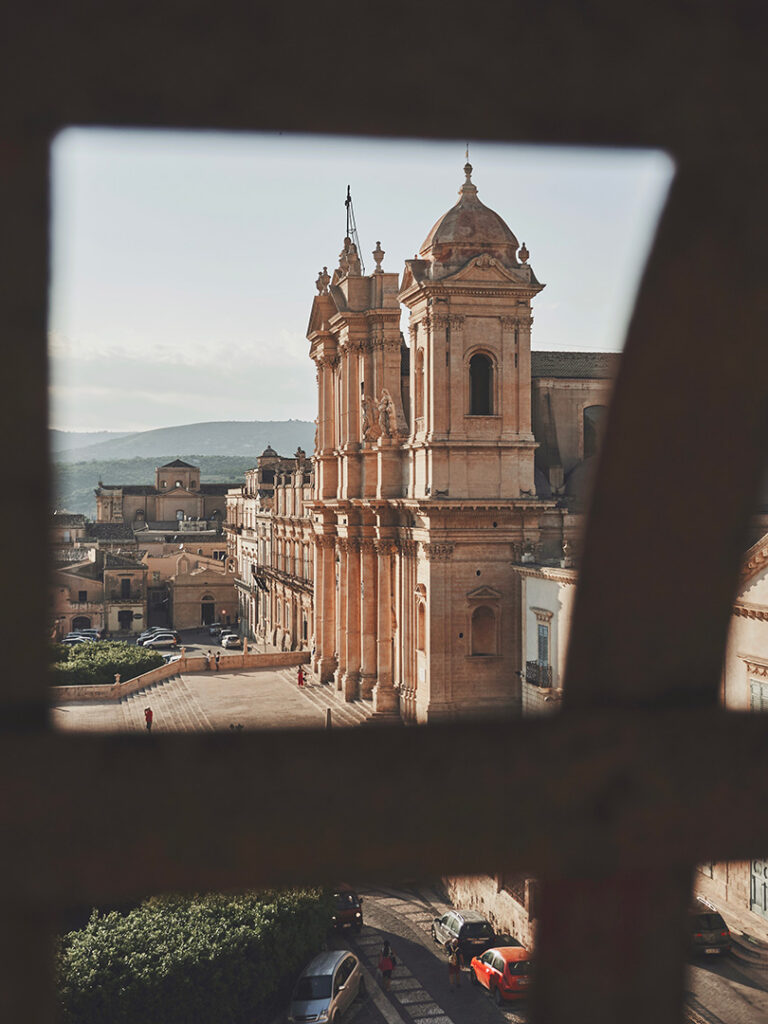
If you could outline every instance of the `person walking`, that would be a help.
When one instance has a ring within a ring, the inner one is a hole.
[[[305,682],[305,678],[302,666],[299,666],[297,676],[298,687],[300,688],[304,687]]]
[[[382,984],[385,991],[389,990],[391,982],[392,973],[396,964],[396,958],[393,953],[389,942],[385,940],[383,944],[381,954],[378,963],[378,969],[382,975]]]
[[[462,956],[458,939],[456,938],[447,943],[446,950],[448,954],[448,970],[449,986],[451,990],[461,987],[461,974]]]
[[[150,707],[146,707],[144,711],[145,723],[147,731],[151,732],[153,721],[154,716],[152,711]]]
[[[214,656],[215,666],[215,667],[217,671],[219,670],[219,666],[221,655],[219,651],[216,651]]]
[[[204,655],[205,659],[205,668],[208,672],[210,669],[210,652],[206,650]]]

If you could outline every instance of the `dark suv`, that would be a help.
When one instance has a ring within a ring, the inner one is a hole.
[[[454,939],[458,939],[459,949],[466,964],[472,957],[480,954],[495,944],[496,936],[490,923],[475,911],[468,910],[464,911],[450,911],[433,921],[431,931],[434,941],[446,948]]]
[[[332,920],[333,926],[338,930],[353,928],[359,932],[363,927],[362,897],[358,896],[353,890],[347,887],[342,887],[334,894],[335,908]]]
[[[730,932],[722,916],[713,908],[701,902],[696,902],[689,912],[689,935],[691,951],[694,955],[721,955],[727,953],[731,947],[731,937]]]

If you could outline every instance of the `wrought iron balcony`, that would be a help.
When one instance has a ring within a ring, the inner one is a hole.
[[[537,661],[526,661],[525,681],[531,684],[542,687],[552,687],[552,665],[542,664]]]

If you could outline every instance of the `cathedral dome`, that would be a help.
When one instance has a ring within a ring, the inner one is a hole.
[[[463,263],[474,255],[485,253],[495,257],[512,266],[519,266],[516,256],[519,244],[514,234],[502,218],[478,199],[476,186],[471,182],[472,167],[468,162],[464,168],[466,179],[459,191],[459,201],[437,221],[422,245],[419,254],[421,258],[434,259],[442,263]]]

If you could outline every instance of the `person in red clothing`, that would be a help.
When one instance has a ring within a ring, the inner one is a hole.
[[[303,672],[303,668],[299,665],[298,670],[297,679],[298,683],[298,687],[303,687],[305,682],[305,677]]]
[[[150,707],[146,707],[144,713],[146,728],[148,732],[151,732],[153,721],[153,713]]]

